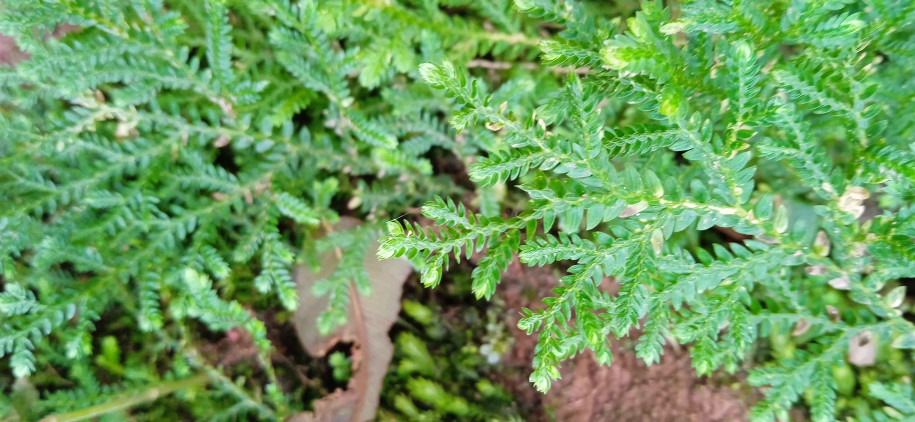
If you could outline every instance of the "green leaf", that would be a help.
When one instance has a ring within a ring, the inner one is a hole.
[[[898,336],[893,340],[892,347],[899,349],[915,349],[915,331],[909,331]]]
[[[906,296],[906,286],[898,286],[890,291],[883,297],[883,301],[888,307],[893,308],[897,308],[901,306]]]
[[[773,227],[777,233],[783,233],[787,231],[788,227],[788,215],[787,208],[783,205],[779,205],[776,211],[775,216],[773,222]]]
[[[317,226],[320,222],[320,215],[313,209],[307,205],[302,200],[291,195],[285,192],[282,192],[276,196],[276,203],[277,207],[282,214],[294,220],[299,223],[311,226]]]

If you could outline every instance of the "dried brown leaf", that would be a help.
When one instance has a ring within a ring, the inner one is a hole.
[[[308,353],[314,357],[323,357],[339,342],[354,342],[352,359],[353,363],[353,373],[346,390],[336,392],[315,402],[315,412],[304,412],[294,416],[289,420],[299,422],[360,422],[374,419],[379,402],[382,383],[393,354],[393,346],[388,333],[399,313],[402,286],[412,269],[408,261],[402,259],[379,261],[376,257],[377,243],[372,242],[364,261],[372,288],[371,296],[360,296],[352,284],[350,290],[351,305],[346,324],[326,335],[321,335],[317,327],[317,318],[327,306],[327,297],[316,297],[311,289],[316,282],[328,276],[339,263],[337,254],[329,253],[321,258],[321,271],[316,275],[306,266],[297,266],[294,275],[300,302],[294,317],[294,322],[299,339]],[[358,220],[343,217],[333,230],[343,230],[354,227],[359,224]]]

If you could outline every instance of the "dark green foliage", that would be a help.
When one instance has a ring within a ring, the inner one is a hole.
[[[345,321],[349,282],[369,295],[361,262],[370,242],[379,235],[379,222],[399,216],[423,198],[460,192],[445,175],[433,175],[432,149],[451,151],[462,161],[494,142],[490,133],[455,135],[437,115],[451,112],[451,104],[422,84],[414,84],[419,63],[448,58],[463,63],[482,56],[508,63],[531,60],[537,53],[538,27],[511,9],[509,2],[386,1],[371,7],[359,1],[253,1],[72,0],[59,2],[5,2],[0,8],[0,33],[11,35],[32,59],[0,70],[0,287],[0,353],[3,363],[0,415],[10,414],[13,377],[21,379],[22,389],[41,393],[25,402],[34,417],[105,403],[201,374],[212,387],[195,395],[170,398],[141,412],[152,418],[281,419],[304,406],[301,388],[282,392],[272,360],[265,315],[295,309],[297,301],[290,271],[294,261],[313,262],[325,249],[345,249],[343,264],[318,286],[331,300],[321,326],[326,332]],[[209,336],[237,327],[250,334],[258,353],[249,363],[220,374],[199,352]],[[123,372],[93,364],[103,334],[122,342]],[[362,227],[314,242],[320,229],[335,222],[341,212],[367,221]],[[60,38],[47,36],[63,23],[77,26]],[[517,80],[534,78],[540,71],[521,71]],[[108,406],[125,418],[132,410]],[[513,101],[526,97],[513,91]]]
[[[369,295],[361,257],[389,220],[380,256],[408,256],[421,268],[423,284],[436,287],[452,262],[485,250],[468,284],[475,297],[490,298],[514,255],[527,265],[569,264],[561,284],[538,311],[526,310],[519,327],[539,337],[531,380],[543,391],[559,376],[560,362],[588,349],[610,365],[610,339],[639,335],[634,351],[648,363],[658,362],[667,343],[691,344],[697,374],[741,370],[749,355],[765,359],[750,369],[750,383],[768,388],[752,414],[755,420],[785,419],[794,403],[806,401],[813,419],[903,420],[912,415],[911,364],[915,338],[903,280],[915,277],[915,153],[911,146],[915,108],[915,5],[904,0],[831,1],[691,1],[668,8],[649,1],[629,20],[625,4],[563,0],[471,1],[464,0],[330,1],[71,0],[55,2],[5,2],[0,8],[0,33],[11,35],[32,59],[0,70],[0,353],[2,360],[0,415],[32,420],[53,413],[99,409],[113,419],[280,419],[308,405],[299,399],[315,392],[281,383],[283,368],[274,366],[269,328],[297,305],[290,270],[295,261],[314,265],[325,250],[342,250],[341,265],[316,287],[330,298],[320,326],[325,332],[345,321],[350,282]],[[412,368],[423,377],[407,383],[410,394],[441,415],[468,415],[475,402],[435,407],[460,394],[430,378],[440,374]],[[204,351],[228,330],[244,334],[257,351],[248,361],[226,369]],[[445,160],[467,165],[477,198],[468,206],[444,198],[464,193],[442,169]],[[431,197],[422,211],[440,227],[398,222],[411,205]],[[316,240],[342,213],[360,218],[366,224]],[[878,352],[873,367],[850,366],[861,346],[867,342]],[[196,385],[198,392],[168,396],[144,407],[148,392],[175,392]],[[621,284],[615,296],[599,287],[610,276]],[[50,35],[64,24],[74,25],[69,34]]]
[[[470,179],[484,186],[513,182],[529,199],[518,216],[480,216],[449,200],[436,199],[422,209],[439,227],[435,231],[410,223],[391,222],[380,257],[407,256],[423,268],[423,284],[436,286],[450,259],[486,249],[485,257],[473,275],[476,296],[489,298],[514,253],[528,266],[569,262],[568,273],[539,311],[525,310],[519,327],[539,337],[530,380],[543,392],[559,377],[560,362],[589,349],[601,363],[610,364],[609,342],[640,329],[636,353],[648,363],[658,362],[666,342],[691,344],[694,367],[702,375],[723,367],[732,373],[764,339],[790,335],[791,350],[776,348],[771,361],[750,369],[750,384],[768,387],[751,414],[754,420],[786,419],[790,408],[806,396],[814,421],[838,417],[835,368],[846,364],[851,343],[867,337],[881,346],[902,348],[902,362],[911,362],[913,325],[902,316],[907,307],[900,279],[915,277],[912,153],[913,46],[915,7],[911,2],[874,0],[863,2],[789,1],[685,2],[675,16],[659,2],[646,1],[635,16],[622,22],[593,17],[576,1],[516,0],[517,6],[529,15],[559,24],[564,30],[540,45],[544,66],[570,66],[567,81],[534,107],[498,102],[483,82],[447,61],[421,65],[424,80],[462,105],[450,121],[458,131],[481,125],[497,133],[497,145],[470,168]],[[877,354],[878,379],[900,383],[894,362]],[[606,276],[622,284],[614,296],[599,287]],[[873,397],[892,401],[886,388]]]

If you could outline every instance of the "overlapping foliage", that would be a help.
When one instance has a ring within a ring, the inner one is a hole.
[[[282,418],[304,405],[301,391],[282,391],[271,358],[272,348],[261,316],[295,308],[297,300],[290,272],[294,260],[313,262],[327,249],[342,249],[344,261],[321,286],[331,303],[323,325],[328,331],[345,319],[350,282],[368,294],[361,257],[380,232],[377,222],[393,218],[428,196],[459,192],[447,176],[433,173],[432,157],[452,152],[460,158],[475,155],[493,136],[467,133],[459,141],[436,114],[450,111],[450,105],[424,84],[414,84],[420,62],[450,59],[465,63],[479,56],[509,62],[534,59],[538,34],[507,2],[427,1],[254,1],[70,0],[47,2],[4,2],[0,7],[0,33],[12,36],[31,59],[0,69],[0,277],[0,356],[4,357],[0,413],[27,420],[54,412],[128,412],[131,405],[189,386],[211,383],[213,387],[193,395],[164,399],[145,413],[151,418]],[[259,351],[248,373],[253,379],[228,380],[198,349],[211,335],[237,327],[250,334]],[[367,220],[359,229],[316,241],[319,230],[337,220],[339,212]],[[101,333],[110,333],[105,363],[99,364]]]
[[[520,327],[539,336],[532,382],[547,390],[564,360],[590,348],[601,362],[610,364],[609,342],[639,330],[636,352],[649,363],[658,361],[667,342],[691,344],[697,373],[738,369],[750,353],[772,358],[751,370],[750,381],[768,389],[753,413],[757,420],[785,418],[790,407],[803,398],[817,421],[842,413],[863,420],[900,420],[913,414],[910,364],[915,340],[902,279],[915,277],[915,183],[912,117],[915,6],[903,0],[838,1],[692,1],[666,8],[648,1],[632,20],[613,19],[617,4],[561,0],[473,1],[464,0],[332,1],[67,0],[0,4],[0,33],[14,36],[31,60],[0,69],[0,313],[1,415],[27,420],[62,411],[66,418],[143,412],[148,419],[282,418],[307,404],[279,381],[263,316],[297,304],[288,269],[297,260],[313,263],[326,250],[338,249],[343,263],[318,285],[331,301],[321,325],[328,330],[345,319],[350,282],[368,294],[360,258],[384,221],[399,218],[421,199],[460,193],[434,159],[449,152],[467,164],[477,188],[472,206],[439,199],[422,208],[438,229],[394,222],[380,254],[409,256],[422,267],[424,284],[435,286],[452,259],[487,250],[472,274],[477,297],[492,297],[501,273],[516,253],[527,265],[571,264],[561,284],[538,311],[527,311]],[[219,331],[249,332],[256,352],[248,369],[219,370],[203,346]],[[368,221],[358,229],[316,240],[341,212]],[[524,195],[519,214],[501,215],[499,191]],[[614,295],[602,287],[609,276],[621,284]],[[160,397],[203,384],[194,394]],[[155,406],[131,409],[160,396]],[[455,132],[439,120],[448,113]]]
[[[795,1],[685,2],[673,12],[659,2],[645,1],[636,16],[623,22],[596,17],[575,1],[517,0],[518,7],[527,14],[560,25],[562,32],[540,44],[544,66],[561,67],[570,76],[535,109],[500,100],[488,92],[486,83],[447,61],[421,65],[423,79],[461,105],[450,121],[458,131],[482,125],[496,133],[497,143],[469,169],[471,179],[485,187],[508,182],[527,194],[526,208],[516,216],[477,215],[463,205],[439,198],[425,205],[422,212],[439,226],[430,229],[411,222],[391,222],[379,256],[408,256],[423,268],[422,283],[435,287],[451,259],[487,250],[473,274],[474,293],[481,299],[493,296],[501,275],[515,254],[527,265],[572,264],[551,297],[544,298],[542,309],[525,311],[519,327],[539,337],[530,380],[544,392],[560,377],[560,362],[591,349],[600,363],[611,364],[610,342],[639,330],[636,353],[649,364],[660,360],[665,343],[690,344],[695,370],[704,375],[722,367],[733,373],[762,340],[772,338],[773,360],[750,370],[749,382],[767,389],[752,414],[754,420],[787,419],[790,407],[805,398],[815,421],[832,420],[837,414],[836,389],[846,390],[837,372],[863,348],[879,349],[877,380],[896,385],[864,384],[874,397],[904,406],[857,417],[883,419],[909,413],[902,391],[910,391],[911,364],[888,364],[887,355],[910,363],[915,342],[915,327],[902,315],[906,309],[903,279],[915,277],[915,187],[913,135],[915,4],[890,0],[855,2]],[[618,294],[601,287],[608,276],[620,284]],[[773,339],[790,335],[791,351]]]

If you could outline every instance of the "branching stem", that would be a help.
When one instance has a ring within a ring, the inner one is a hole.
[[[195,376],[181,380],[169,381],[150,387],[135,394],[127,394],[121,395],[105,403],[69,412],[52,415],[44,418],[39,422],[69,422],[85,420],[113,412],[124,410],[171,394],[180,390],[204,385],[208,383],[209,377],[202,373]]]

